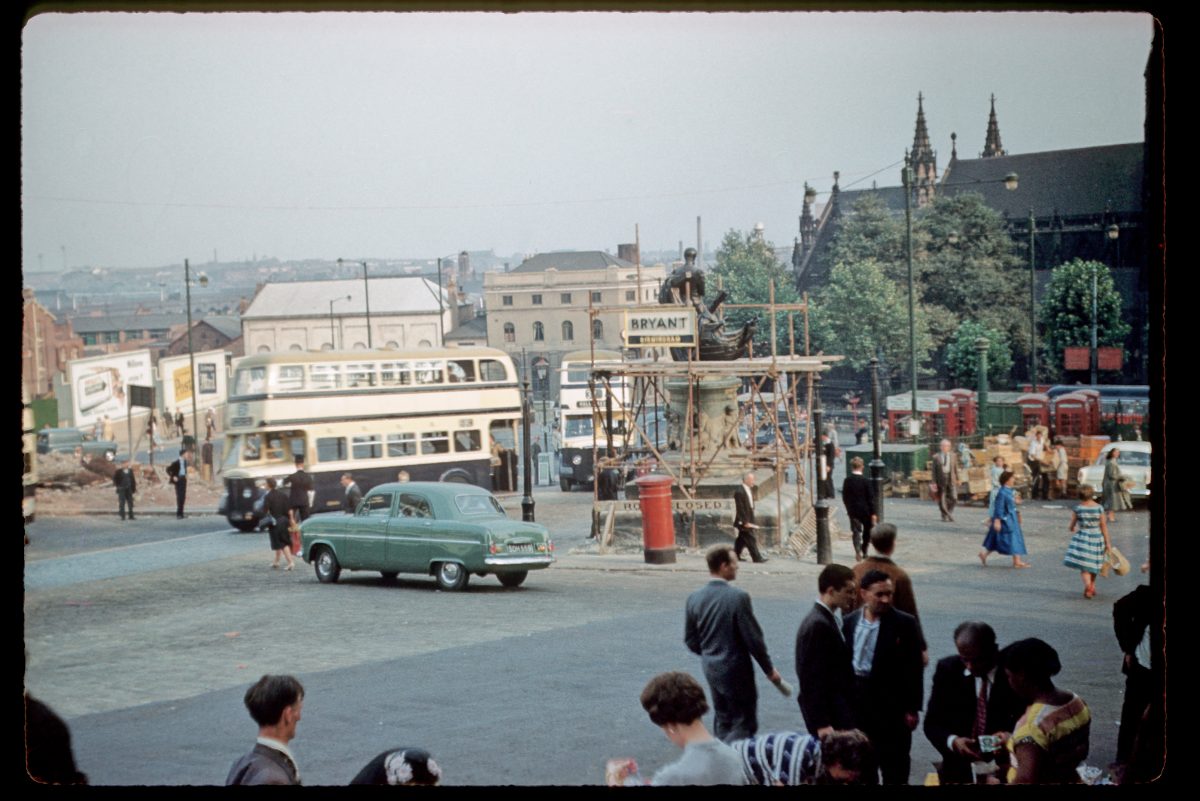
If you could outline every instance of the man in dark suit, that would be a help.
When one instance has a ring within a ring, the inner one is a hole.
[[[843,500],[850,523],[856,560],[863,559],[870,543],[871,531],[878,519],[874,506],[870,484],[863,474],[864,462],[860,457],[855,456],[850,461],[851,473],[845,477],[842,489]]]
[[[940,445],[940,451],[934,456],[932,467],[933,479],[937,494],[937,499],[942,521],[953,522],[952,513],[956,505],[959,482],[958,458],[951,450],[951,442],[947,439],[942,439]]]
[[[714,716],[714,733],[718,739],[728,742],[753,736],[757,730],[757,694],[752,659],[757,662],[769,679],[778,686],[783,680],[771,662],[759,624],[754,615],[749,594],[730,585],[737,575],[738,561],[729,545],[715,545],[706,552],[706,559],[711,575],[709,583],[692,593],[686,601],[685,643],[691,651],[700,655],[713,702]]]
[[[942,756],[942,765],[938,772],[940,784],[973,783],[972,762],[992,760],[1005,754],[1001,751],[985,751],[980,748],[979,736],[1011,732],[1026,707],[1010,688],[1004,671],[997,666],[998,647],[993,629],[987,623],[967,621],[955,628],[954,639],[957,655],[941,659],[937,664],[924,725],[925,735]]]
[[[244,703],[259,728],[256,744],[251,751],[233,763],[226,780],[225,785],[300,785],[300,780],[294,757],[287,745],[295,737],[297,725],[301,718],[304,690],[299,681],[292,676],[267,674],[248,689],[244,697]]]
[[[864,575],[859,584],[864,605],[847,617],[843,628],[846,640],[850,644],[855,682],[855,721],[871,741],[884,784],[908,784],[912,733],[917,725],[923,702],[923,670],[920,629],[915,618],[892,607],[894,587],[889,575],[873,569]]]
[[[734,525],[738,533],[734,546],[735,557],[740,560],[743,549],[748,550],[753,561],[757,563],[769,561],[767,557],[761,555],[754,532],[758,527],[755,522],[753,490],[755,483],[755,477],[753,472],[746,472],[743,478],[743,483],[734,491],[735,509]]]
[[[119,513],[122,520],[126,520],[126,508],[128,505],[128,518],[134,521],[134,495],[136,491],[136,479],[129,460],[124,460],[120,468],[114,474],[113,481],[118,499]]]
[[[313,482],[311,477],[304,469],[305,461],[302,454],[294,457],[295,472],[288,477],[289,487],[289,500],[290,516],[293,523],[298,524],[307,519],[311,510],[309,493],[313,490]]]
[[[362,499],[363,494],[350,473],[344,473],[341,478],[341,483],[344,489],[343,506],[344,512],[348,514],[354,514],[358,506]]]
[[[167,472],[170,482],[174,484],[177,504],[177,519],[185,518],[184,510],[186,499],[188,479],[192,469],[192,451],[186,448],[181,451],[178,459],[168,465]]]
[[[844,637],[836,612],[846,610],[857,591],[852,570],[844,565],[832,564],[824,568],[818,578],[819,597],[798,630],[795,649],[796,667],[799,682],[798,701],[808,732],[815,736],[855,727],[851,703],[853,680],[850,649]]]

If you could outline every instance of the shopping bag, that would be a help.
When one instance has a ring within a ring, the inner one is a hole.
[[[289,532],[291,539],[291,545],[293,554],[299,555],[301,551],[301,528],[297,525],[293,524],[289,526]]]
[[[1111,566],[1112,570],[1116,575],[1121,576],[1128,574],[1131,568],[1130,562],[1116,546],[1110,546],[1107,556],[1107,561]]]

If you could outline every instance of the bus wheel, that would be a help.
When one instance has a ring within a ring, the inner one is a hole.
[[[320,583],[335,583],[340,575],[341,568],[332,550],[327,547],[321,547],[317,552],[313,561],[316,575]]]
[[[515,588],[520,586],[524,581],[528,575],[527,571],[518,571],[520,572],[504,573],[497,574],[497,578],[504,587]]]
[[[452,469],[443,474],[438,480],[442,482],[466,484],[471,483],[469,474],[460,469]]]
[[[460,564],[453,562],[441,562],[436,567],[435,577],[439,588],[448,591],[457,591],[466,587],[470,575]]]
[[[572,488],[572,483],[570,479],[564,478],[560,478],[560,487],[561,491],[566,492],[570,492]]]

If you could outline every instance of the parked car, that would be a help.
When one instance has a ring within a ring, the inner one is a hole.
[[[85,456],[102,456],[111,462],[115,457],[118,449],[116,441],[96,440],[77,428],[45,428],[37,431],[37,453],[42,454],[64,452],[73,453],[77,447],[81,447]]]
[[[1148,498],[1150,494],[1151,472],[1151,443],[1143,441],[1117,441],[1105,445],[1094,463],[1080,469],[1078,476],[1078,484],[1089,484],[1094,488],[1097,499],[1101,496],[1104,470],[1109,452],[1115,448],[1119,450],[1117,461],[1122,473],[1133,482],[1133,487],[1128,491],[1133,498]]]
[[[471,573],[481,577],[494,574],[505,587],[517,587],[526,579],[528,571],[547,568],[555,561],[549,531],[540,524],[510,520],[498,500],[488,491],[472,485],[435,482],[408,482],[377,485],[367,493],[353,515],[331,513],[312,517],[302,523],[301,552],[306,562],[312,563],[319,582],[336,583],[342,570],[376,570],[389,580],[401,573],[432,575],[440,588],[451,591],[464,589]]]

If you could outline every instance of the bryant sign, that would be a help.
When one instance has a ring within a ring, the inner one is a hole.
[[[696,334],[696,317],[693,310],[681,307],[657,306],[626,310],[623,334],[626,346],[637,347],[662,345],[681,346],[695,346],[697,341]]]

